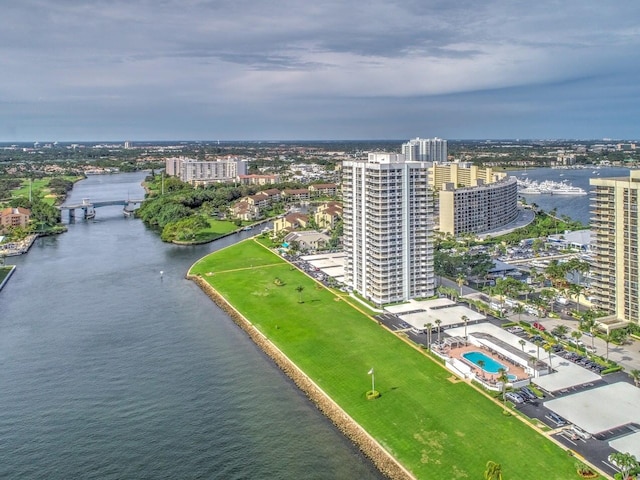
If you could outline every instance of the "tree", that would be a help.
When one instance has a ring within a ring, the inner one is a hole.
[[[564,336],[568,333],[569,329],[567,326],[561,324],[557,326],[552,330],[552,334],[555,336],[560,338]]]
[[[441,331],[440,326],[442,322],[440,319],[436,319],[435,322],[436,326],[437,324],[438,334],[438,344],[440,344],[441,338]]]
[[[462,296],[463,292],[463,286],[465,281],[465,277],[463,275],[459,275],[456,280],[457,283],[460,289],[460,296]]]
[[[299,303],[303,303],[302,294],[303,290],[304,292],[304,287],[300,285],[296,287],[296,291],[298,292],[299,296]]]
[[[464,325],[465,331],[464,329],[465,344],[466,344],[468,336],[467,333],[467,327],[469,318],[465,315],[464,314],[461,318],[461,319],[464,323]]]
[[[637,468],[639,464],[637,460],[634,456],[629,453],[616,452],[609,455],[609,460],[615,465],[619,468],[622,476],[622,480],[626,480],[630,479],[630,473],[632,469]]]
[[[481,374],[484,379],[484,373],[485,361],[483,360],[478,360],[477,364],[478,366],[481,370]]]
[[[569,295],[573,297],[576,301],[577,311],[580,312],[580,296],[582,292],[584,289],[584,287],[578,284],[571,284],[569,287]]]
[[[544,343],[540,341],[536,341],[535,344],[537,347],[537,359],[539,362],[540,358],[540,349],[543,344]]]
[[[522,340],[519,340],[519,345],[520,343],[523,352],[524,352],[524,348],[526,344],[526,341],[524,339],[520,339]]]
[[[497,379],[499,381],[502,383],[503,408],[504,412],[508,411],[507,410],[506,405],[506,398],[505,396],[508,379],[507,373],[506,369],[502,368],[501,367],[498,371],[499,375]]]
[[[640,370],[638,369],[634,369],[629,372],[633,380],[636,387],[640,386]]]
[[[553,346],[551,343],[547,343],[547,344],[543,346],[544,350],[548,353],[549,364],[549,368],[552,369],[552,352]]]
[[[502,469],[501,465],[493,461],[488,461],[484,473],[484,480],[503,480]]]
[[[427,336],[427,344],[429,351],[431,348],[431,341],[433,324],[429,322],[424,325]]]
[[[525,312],[525,308],[522,304],[518,304],[514,307],[513,308],[513,312],[517,314],[518,316],[518,320],[520,323],[521,319],[521,315]]]
[[[580,338],[583,336],[582,332],[578,330],[575,330],[571,332],[571,338],[572,336],[575,340],[576,345],[579,345]]]
[[[609,358],[609,345],[613,340],[614,339],[612,335],[610,334],[608,334],[603,337],[603,338],[606,344],[606,359],[608,362]]]

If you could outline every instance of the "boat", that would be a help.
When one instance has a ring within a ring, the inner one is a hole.
[[[558,182],[547,180],[540,182],[528,179],[518,179],[518,193],[525,195],[540,195],[544,194],[553,195],[587,195],[586,191],[580,187],[574,186],[566,181]]]

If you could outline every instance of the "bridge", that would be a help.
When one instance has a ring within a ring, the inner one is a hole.
[[[101,207],[107,206],[122,205],[124,206],[123,213],[127,216],[131,214],[135,209],[135,207],[140,205],[145,199],[134,199],[116,200],[97,202],[92,202],[89,198],[84,198],[81,203],[67,204],[57,207],[62,211],[67,210],[69,213],[69,220],[75,219],[75,213],[76,209],[83,209],[83,217],[86,219],[94,218],[96,214],[95,209]]]

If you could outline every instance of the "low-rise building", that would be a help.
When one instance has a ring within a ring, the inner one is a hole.
[[[286,189],[282,191],[282,198],[286,201],[306,201],[310,199],[310,194],[308,189]]]
[[[308,216],[300,213],[291,213],[281,218],[275,219],[273,227],[273,234],[276,235],[283,231],[290,232],[296,229],[301,228],[306,228],[308,224]]]
[[[325,196],[332,197],[336,196],[337,192],[337,185],[334,183],[325,183],[321,184],[313,184],[308,186],[309,193],[311,197],[321,197]]]
[[[243,185],[266,185],[279,183],[280,180],[278,175],[263,175],[254,174],[250,175],[238,175],[238,182]]]
[[[290,245],[296,244],[299,251],[319,250],[327,247],[330,240],[328,235],[314,231],[304,231],[300,232],[292,232],[285,236],[284,241]]]
[[[29,224],[31,212],[29,209],[19,207],[13,208],[12,206],[4,209],[0,210],[0,231],[5,232],[10,228],[20,227],[25,228]]]
[[[317,209],[314,215],[314,220],[319,229],[333,229],[342,217],[343,212],[341,203],[333,201],[324,203],[317,207]]]

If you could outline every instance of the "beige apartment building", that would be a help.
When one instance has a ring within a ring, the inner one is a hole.
[[[175,157],[173,158],[167,158],[165,162],[165,170],[168,175],[176,176],[184,182],[194,185],[204,185],[212,183],[227,182],[236,182],[240,176],[246,175],[247,171],[247,160],[232,157],[223,159],[209,160],[200,160],[183,157]]]
[[[481,168],[465,161],[451,163],[434,163],[429,170],[429,184],[438,194],[439,228],[441,232],[456,235],[467,233],[480,233],[498,229],[516,219],[518,215],[517,202],[517,181],[515,177],[509,177],[505,172],[496,172],[491,168]]]
[[[629,177],[611,178],[591,178],[590,183],[593,188],[591,203],[592,254],[593,262],[591,269],[591,293],[596,307],[608,313],[617,320],[635,323],[640,323],[639,298],[639,264],[638,249],[640,245],[638,224],[640,216],[638,205],[640,185],[640,170],[631,170]]]

